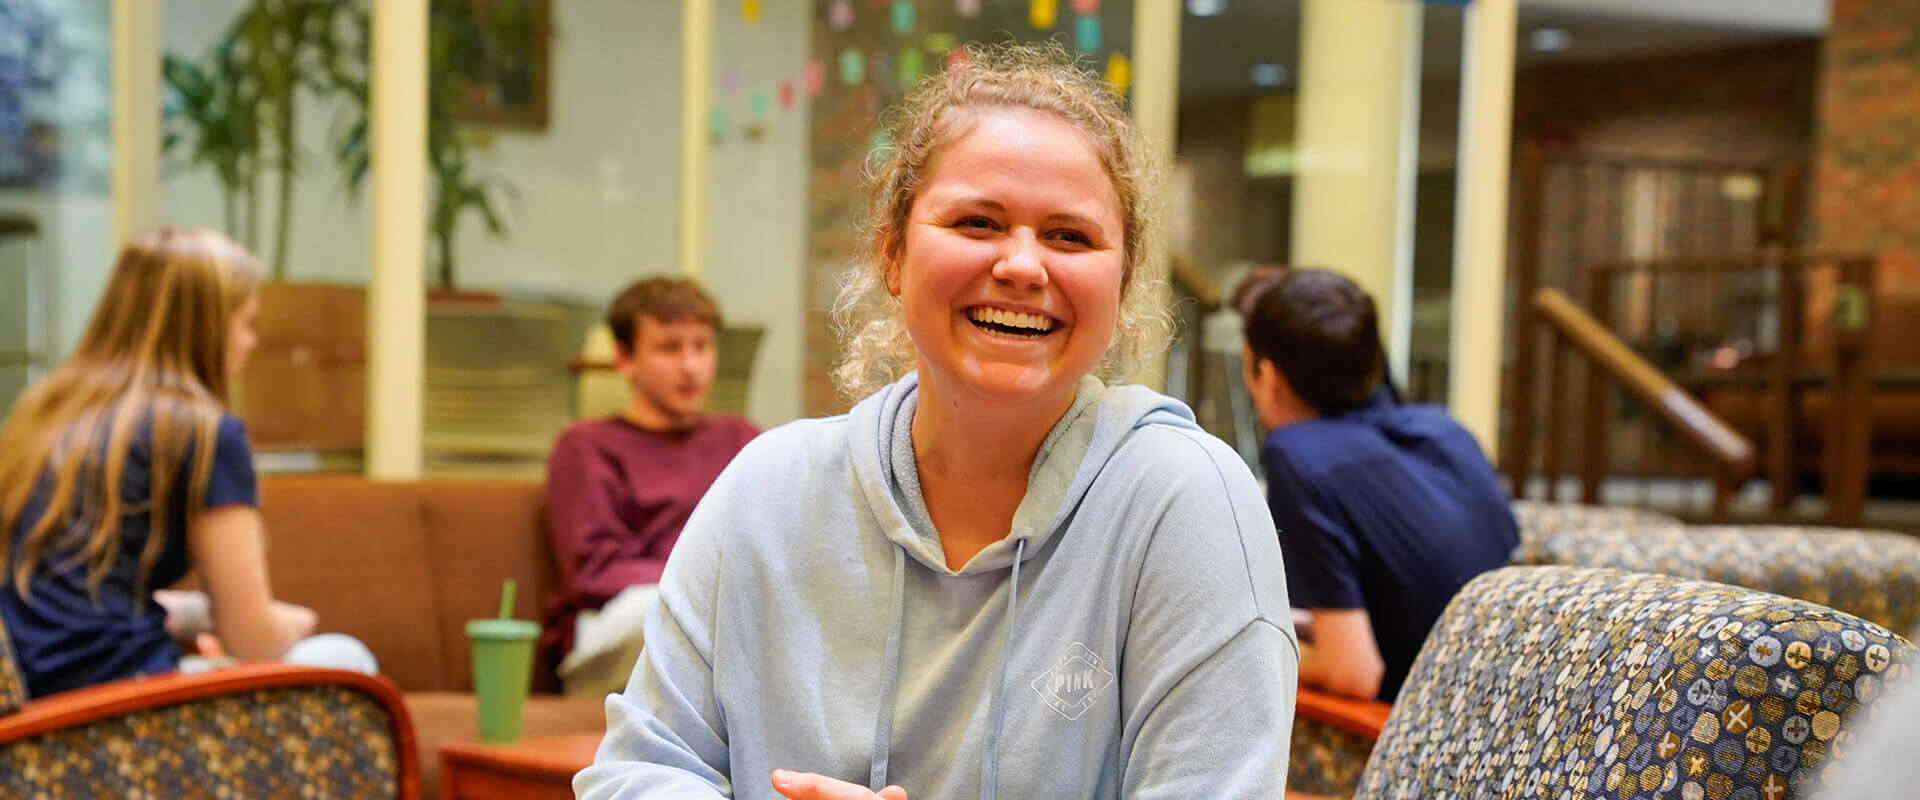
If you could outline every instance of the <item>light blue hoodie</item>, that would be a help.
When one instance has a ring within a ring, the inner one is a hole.
[[[864,400],[846,416],[792,423],[760,436],[732,462],[691,517],[665,571],[660,604],[646,621],[645,648],[625,693],[607,699],[609,730],[594,764],[574,779],[580,798],[777,798],[768,781],[774,768],[815,772],[875,788],[898,783],[913,798],[1278,797],[1284,788],[1298,661],[1276,532],[1255,479],[1231,448],[1197,428],[1186,406],[1138,386],[1109,388],[1089,377],[1038,453],[1010,533],[955,572],[948,568],[921,495],[909,430],[919,388],[911,375]]]

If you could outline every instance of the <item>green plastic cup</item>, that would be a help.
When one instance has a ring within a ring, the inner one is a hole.
[[[524,710],[529,693],[535,644],[540,634],[540,626],[530,621],[510,619],[479,619],[468,622],[466,629],[471,644],[474,688],[478,705],[479,737],[483,742],[495,744],[514,743],[520,738]]]

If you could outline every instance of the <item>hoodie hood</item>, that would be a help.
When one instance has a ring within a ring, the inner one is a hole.
[[[608,700],[609,731],[598,763],[574,782],[582,798],[726,797],[778,799],[766,777],[775,769],[801,769],[881,788],[898,783],[914,797],[1000,798],[1164,796],[1271,797],[1284,784],[1297,674],[1279,541],[1254,477],[1228,444],[1199,430],[1182,404],[1142,388],[1079,382],[1073,402],[1041,442],[1008,531],[959,571],[949,570],[925,508],[910,438],[920,384],[911,375],[870,396],[845,416],[797,421],[756,438],[721,475],[691,518],[670,559],[640,662],[626,693]]]
[[[1198,429],[1191,411],[1182,403],[1138,385],[1109,386],[1091,376],[1081,378],[1073,403],[1043,441],[1029,474],[1027,492],[1016,510],[1011,528],[1003,539],[988,546],[956,572],[948,568],[940,541],[926,508],[913,451],[911,424],[918,400],[918,373],[912,373],[860,402],[850,413],[850,463],[866,500],[891,541],[927,569],[946,575],[971,575],[1010,568],[1018,553],[1029,559],[1063,527],[1113,453],[1134,429],[1154,422]]]

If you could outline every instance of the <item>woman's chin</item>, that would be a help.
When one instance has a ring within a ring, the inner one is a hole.
[[[1026,402],[1047,402],[1055,400],[1060,393],[1070,393],[1078,382],[1078,375],[1066,375],[1046,364],[1025,364],[987,361],[965,364],[961,371],[961,387],[975,395],[998,403],[1015,404]]]

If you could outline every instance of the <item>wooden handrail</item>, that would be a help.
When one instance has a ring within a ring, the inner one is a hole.
[[[1709,454],[1733,480],[1743,479],[1753,472],[1756,462],[1754,445],[1683,390],[1557,289],[1545,288],[1536,293],[1532,305],[1542,321],[1604,373],[1624,386],[1645,405],[1652,409],[1697,447]]]
[[[1173,284],[1194,297],[1202,311],[1211,311],[1219,308],[1223,300],[1222,293],[1214,284],[1193,262],[1190,258],[1182,254],[1175,254],[1169,258],[1169,276]]]

